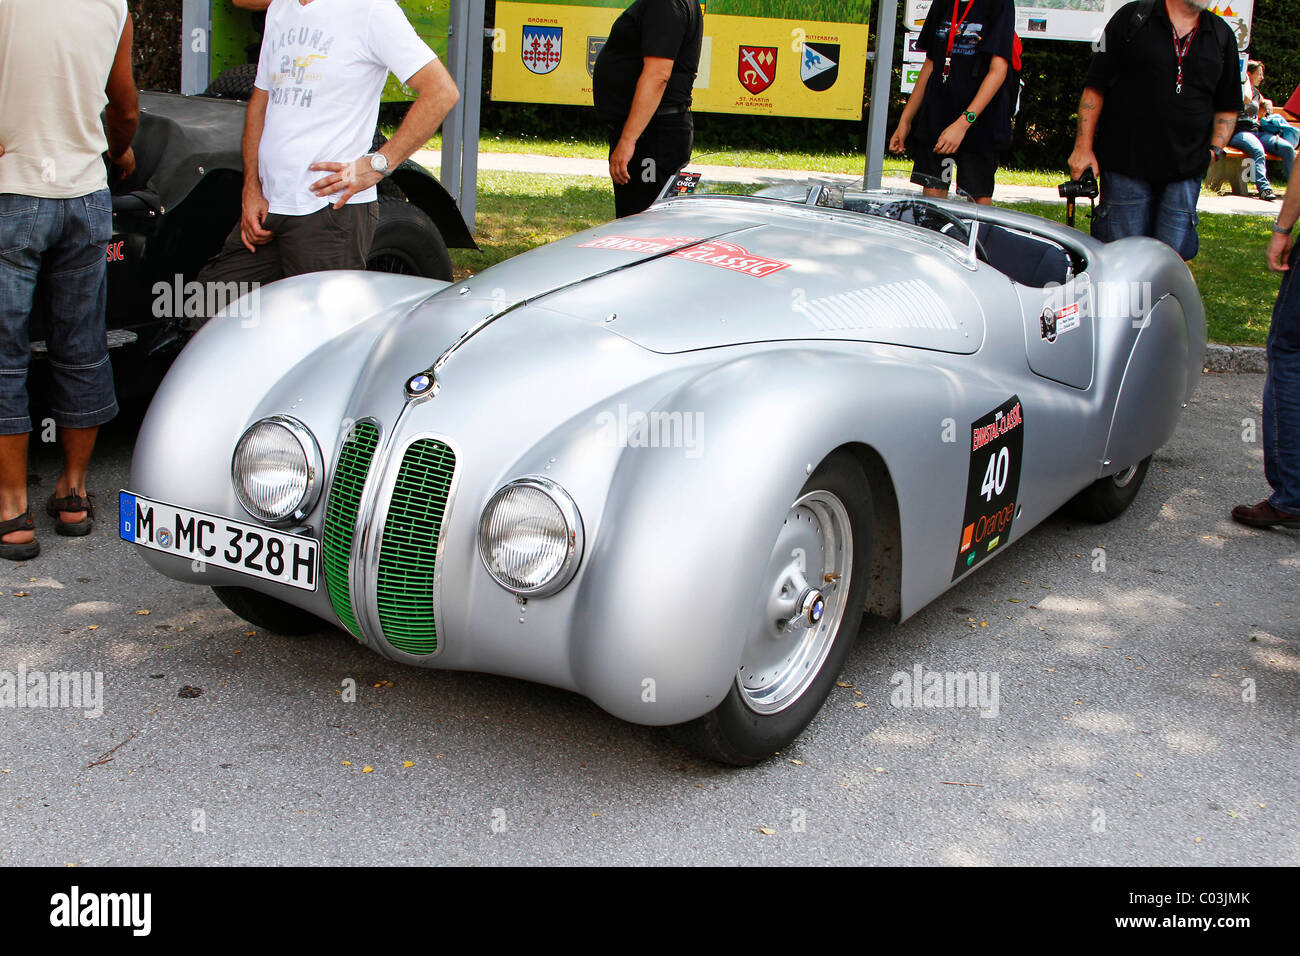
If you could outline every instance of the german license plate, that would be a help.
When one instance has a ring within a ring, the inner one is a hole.
[[[313,592],[317,587],[318,542],[307,537],[285,533],[155,501],[122,490],[119,494],[119,535],[124,540],[144,547]]]

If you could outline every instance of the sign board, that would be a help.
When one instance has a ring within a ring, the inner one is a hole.
[[[693,94],[693,107],[696,111],[857,120],[862,118],[870,0],[811,0],[807,3],[764,3],[759,0],[709,0],[704,7],[704,33],[699,70]],[[497,2],[494,30],[492,95],[494,100],[591,106],[594,64],[614,21],[631,0],[537,0],[526,2]]]

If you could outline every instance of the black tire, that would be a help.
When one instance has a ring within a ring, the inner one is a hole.
[[[315,615],[251,589],[232,586],[215,586],[211,589],[222,604],[242,619],[271,633],[287,636],[300,636],[322,632],[329,629],[329,625]]]
[[[1104,523],[1115,519],[1123,513],[1137,496],[1149,467],[1152,456],[1148,456],[1134,466],[1122,470],[1115,475],[1099,479],[1072,499],[1066,506],[1067,512],[1076,519],[1090,523]]]
[[[448,281],[452,280],[452,267],[449,252],[433,220],[419,208],[402,199],[381,195],[378,201],[379,217],[367,262],[368,270],[402,274],[415,275]]]
[[[257,63],[235,66],[221,72],[211,83],[202,95],[207,97],[248,101],[251,97],[257,70]]]
[[[810,477],[797,498],[814,491],[828,492],[837,497],[847,511],[853,538],[853,555],[848,594],[842,617],[828,652],[811,682],[783,709],[771,714],[759,714],[747,704],[737,680],[733,680],[728,695],[716,709],[698,719],[666,729],[678,743],[706,759],[739,767],[756,764],[791,744],[819,712],[832,689],[861,626],[870,578],[870,567],[874,546],[874,523],[869,484],[859,462],[849,454],[843,453],[827,458]]]

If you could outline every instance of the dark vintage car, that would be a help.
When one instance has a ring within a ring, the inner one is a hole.
[[[240,148],[245,103],[233,100],[142,91],[140,95],[140,125],[133,144],[137,169],[125,180],[110,170],[114,231],[106,253],[108,264],[107,326],[119,397],[149,396],[189,333],[180,325],[197,303],[190,284],[239,218],[243,170]],[[380,218],[367,266],[372,270],[446,280],[452,279],[448,247],[474,248],[474,241],[452,197],[428,171],[408,159],[380,187]],[[33,318],[33,384],[38,407],[44,388],[44,321],[38,306]]]

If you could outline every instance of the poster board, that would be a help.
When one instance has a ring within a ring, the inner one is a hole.
[[[698,75],[693,93],[693,107],[696,111],[857,120],[862,118],[870,0],[826,0],[761,2],[757,0],[708,0],[704,7],[704,34]],[[611,26],[631,0],[535,0],[531,2],[497,2],[494,31],[492,96],[494,100],[591,106],[594,64]]]

